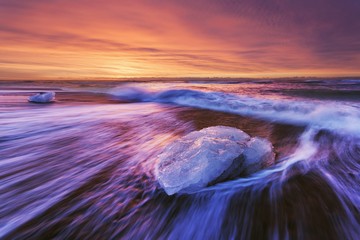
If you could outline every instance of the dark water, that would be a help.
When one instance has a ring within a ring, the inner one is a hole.
[[[359,239],[360,233],[360,87],[359,80],[335,80],[307,81],[299,80],[290,82],[262,81],[248,81],[225,83],[184,82],[166,83],[68,82],[0,82],[0,239]],[[167,144],[192,131],[216,125],[232,126],[243,130],[252,136],[265,137],[273,143],[276,153],[276,165],[245,178],[241,178],[210,186],[194,194],[168,196],[158,185],[153,172],[157,157]],[[56,90],[56,102],[49,104],[31,104],[26,98],[37,91]]]

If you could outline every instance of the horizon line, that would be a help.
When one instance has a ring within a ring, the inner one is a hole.
[[[317,80],[326,79],[330,80],[351,79],[360,79],[360,74],[359,76],[353,75],[355,76],[300,76],[278,77],[222,77],[218,76],[214,77],[194,77],[190,76],[178,77],[132,77],[108,78],[76,78],[70,79],[72,78],[40,79],[0,79],[0,81],[129,81],[133,80],[134,81],[139,80],[137,81],[146,80],[288,80],[295,79],[293,80],[300,79],[319,79]]]

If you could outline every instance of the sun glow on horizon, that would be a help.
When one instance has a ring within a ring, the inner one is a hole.
[[[61,1],[45,1],[37,0],[24,2],[19,0],[2,0],[0,7],[0,79],[6,80],[17,79],[107,79],[130,77],[279,77],[304,76],[360,76],[360,51],[358,43],[359,35],[358,27],[360,6],[354,1],[341,3],[332,0],[324,7],[320,1],[290,2],[264,7],[262,1],[191,1],[163,1],[159,0],[141,1],[101,1],[97,0]]]

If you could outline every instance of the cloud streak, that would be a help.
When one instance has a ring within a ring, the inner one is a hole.
[[[35,78],[39,79],[145,77],[161,76],[168,77],[195,76],[268,77],[310,75],[335,76],[348,75],[360,75],[360,16],[360,2],[356,0],[306,0],[302,1],[232,0],[167,1],[163,0],[120,1],[80,0],[76,1],[64,0],[30,0],[26,1],[14,0],[0,0],[0,79],[18,79]]]

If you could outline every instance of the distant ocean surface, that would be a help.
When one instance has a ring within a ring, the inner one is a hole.
[[[360,233],[360,79],[328,80],[239,80],[233,79],[228,81],[206,81],[194,80],[165,82],[159,81],[143,82],[89,81],[0,81],[0,239],[317,239],[359,239]],[[168,144],[193,131],[217,125],[236,127],[251,135],[266,138],[273,144],[276,155],[276,164],[249,176],[213,185],[193,194],[176,194],[169,197],[160,187],[154,175],[154,167],[157,157]],[[56,91],[56,101],[48,104],[28,103],[27,98],[37,92]]]

